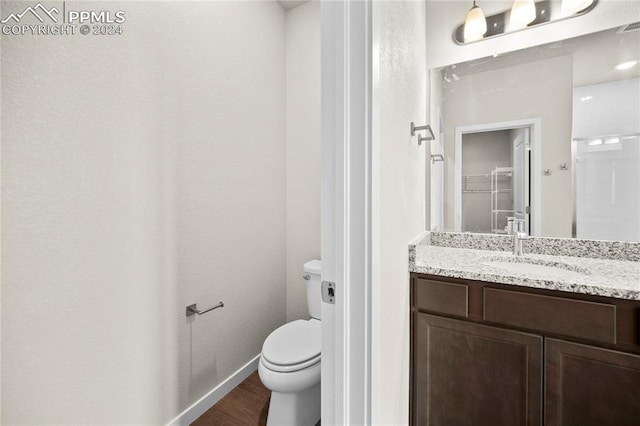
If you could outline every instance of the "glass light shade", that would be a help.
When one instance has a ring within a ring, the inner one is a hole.
[[[487,27],[486,20],[485,16],[481,8],[474,3],[474,5],[469,11],[467,15],[464,27],[464,41],[467,42],[479,40],[483,38],[487,31]]]
[[[514,0],[510,15],[510,29],[512,30],[524,28],[530,23],[534,21],[536,17],[536,9],[535,5],[534,0]]]
[[[592,4],[594,0],[562,0],[561,10],[563,16],[573,15],[573,14],[586,8]]]

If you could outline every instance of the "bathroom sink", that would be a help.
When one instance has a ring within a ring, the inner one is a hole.
[[[499,269],[510,272],[529,275],[544,276],[555,279],[560,278],[570,278],[579,276],[590,275],[586,269],[573,265],[561,262],[551,261],[536,258],[518,257],[513,257],[495,257],[483,259],[479,262],[483,265]]]

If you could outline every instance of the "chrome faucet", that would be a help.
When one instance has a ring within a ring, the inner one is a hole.
[[[510,216],[507,220],[508,220],[507,231],[510,235],[513,235],[513,255],[518,256],[523,256],[523,240],[527,239],[528,235],[524,231],[524,219],[518,219]]]

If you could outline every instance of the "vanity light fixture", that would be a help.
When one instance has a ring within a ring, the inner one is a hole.
[[[583,15],[591,11],[597,4],[599,0],[562,0],[562,5],[569,1],[565,7],[567,11],[574,7],[579,9],[571,13],[561,11],[562,7],[558,0],[510,0],[511,7],[503,12],[486,16],[474,0],[473,6],[467,13],[465,22],[458,25],[454,31],[453,36],[455,43],[462,45],[477,42],[527,29],[565,20]]]
[[[485,16],[481,8],[477,6],[475,0],[473,2],[473,7],[468,11],[464,26],[464,41],[467,42],[476,41],[483,38],[487,31],[487,25]]]
[[[596,139],[588,142],[589,147],[590,146],[594,146],[601,145],[603,143],[602,139]]]
[[[580,101],[585,102],[590,100],[594,98],[593,97],[589,95],[583,97],[582,98],[581,96]]]
[[[612,137],[614,138],[609,138],[605,139],[604,144],[608,145],[615,144],[621,143],[620,142],[620,138],[616,137]]]
[[[592,5],[594,0],[562,0],[561,11],[563,16],[567,16],[572,15],[585,9]]]
[[[631,61],[627,61],[619,64],[615,66],[615,69],[618,70],[626,70],[631,68],[637,65],[638,61],[637,60],[633,60]]]
[[[534,0],[514,0],[514,2],[510,13],[509,22],[510,30],[514,30],[524,28],[536,19],[536,8]]]

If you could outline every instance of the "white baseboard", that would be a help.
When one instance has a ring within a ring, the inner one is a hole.
[[[192,405],[167,424],[167,426],[188,426],[215,404],[250,375],[257,370],[260,356],[258,355],[234,373],[228,378],[202,397]]]

